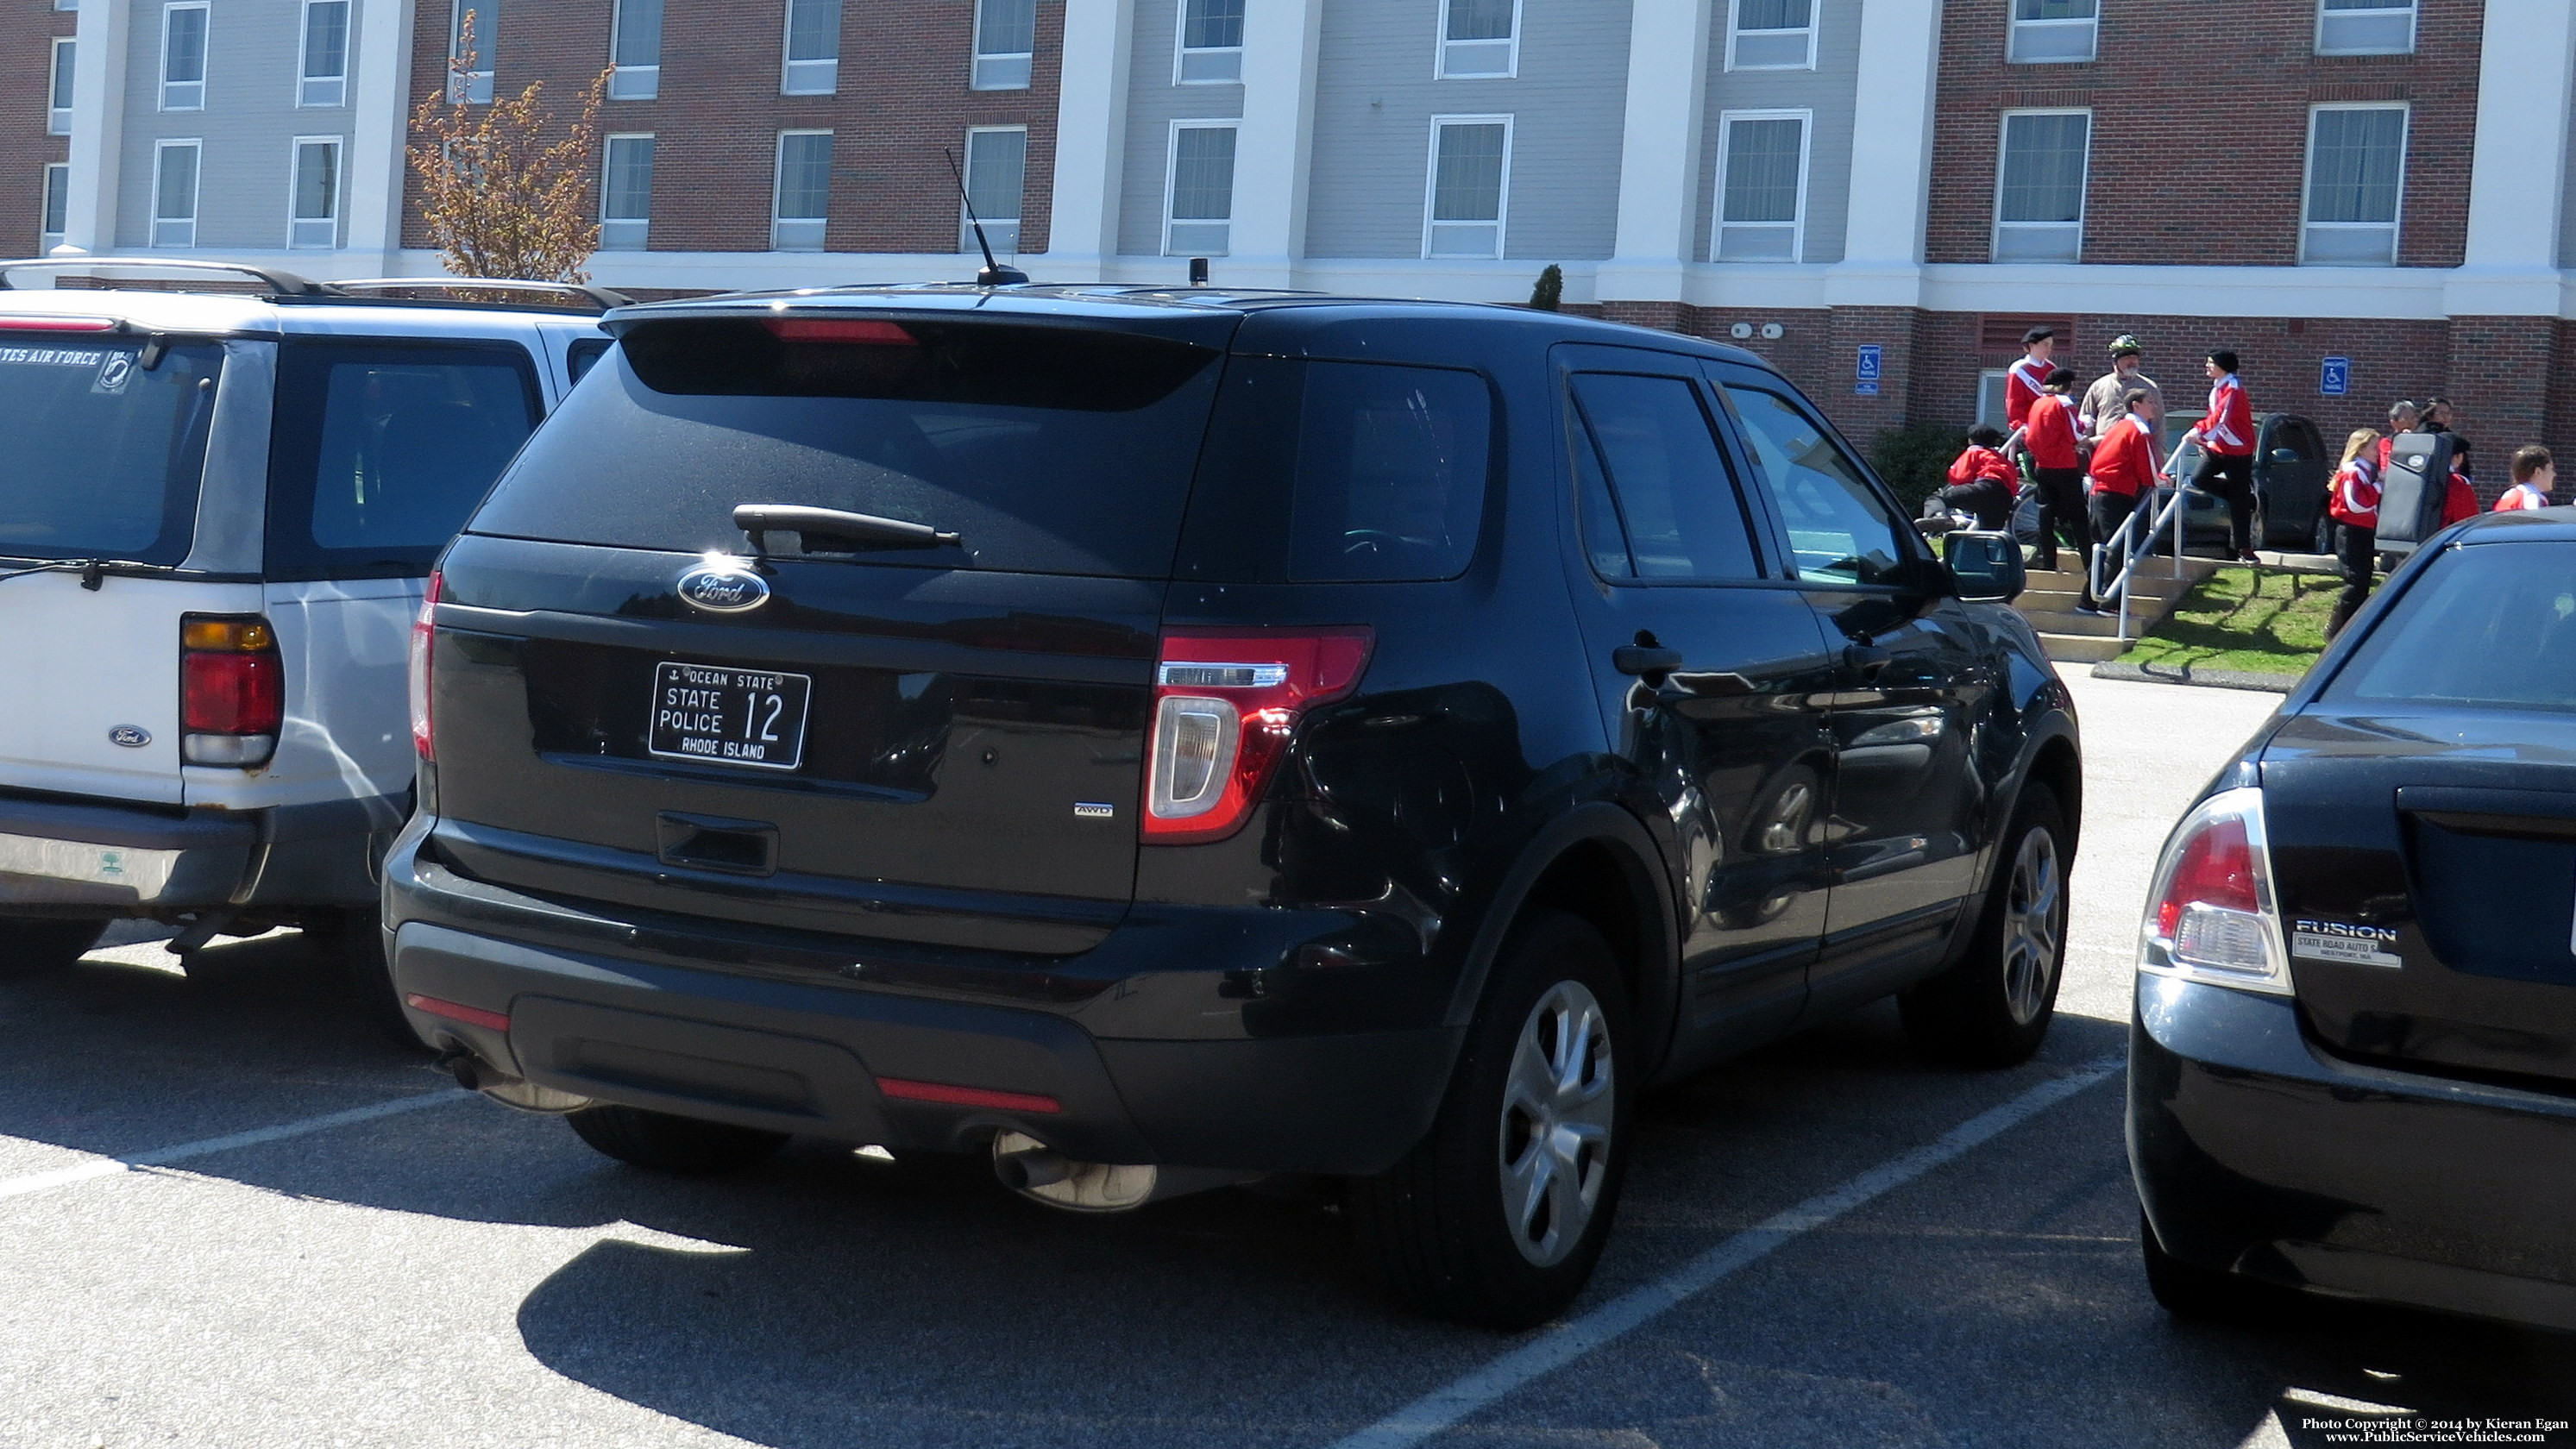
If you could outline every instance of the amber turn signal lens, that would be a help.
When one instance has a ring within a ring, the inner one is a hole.
[[[193,651],[249,652],[273,650],[277,646],[271,626],[263,620],[191,618],[183,624],[183,647]]]

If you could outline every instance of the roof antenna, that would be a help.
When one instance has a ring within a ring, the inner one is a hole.
[[[1014,267],[1004,267],[997,262],[984,228],[976,213],[954,151],[943,147],[943,154],[957,182],[961,199],[984,259],[984,265],[976,278],[977,286],[988,287],[1027,283],[1031,280],[1026,273]]]

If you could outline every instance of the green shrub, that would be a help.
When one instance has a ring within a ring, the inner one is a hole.
[[[1558,264],[1550,264],[1542,272],[1535,283],[1529,306],[1535,310],[1558,311],[1561,305],[1563,289],[1563,272]]]
[[[1870,451],[1873,467],[1911,513],[1918,515],[1925,501],[1945,483],[1947,469],[1966,445],[1966,429],[1941,423],[1918,423],[1880,431]]]

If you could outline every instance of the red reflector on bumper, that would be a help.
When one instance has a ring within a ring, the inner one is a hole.
[[[1061,1112],[1060,1103],[1055,1098],[1039,1095],[908,1080],[879,1078],[877,1084],[885,1096],[898,1099],[1022,1112],[1052,1114]]]
[[[412,993],[404,998],[410,1007],[428,1014],[507,1033],[510,1025],[509,1015]]]

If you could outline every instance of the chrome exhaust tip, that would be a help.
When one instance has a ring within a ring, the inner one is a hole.
[[[560,1115],[592,1105],[594,1099],[533,1083],[500,1071],[460,1046],[452,1046],[435,1064],[447,1070],[460,1086],[516,1110],[547,1115]]]

